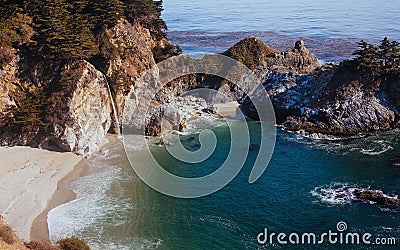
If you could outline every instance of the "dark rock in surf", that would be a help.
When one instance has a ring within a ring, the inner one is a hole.
[[[382,206],[395,206],[400,207],[400,200],[397,199],[386,195],[379,191],[371,190],[356,190],[355,189],[354,194],[356,197],[358,199],[365,202],[372,202]]]
[[[157,144],[159,146],[169,146],[170,144],[171,143],[167,140],[163,138],[161,139],[160,140]]]
[[[392,163],[392,166],[395,167],[400,168],[400,157],[395,157],[397,158],[393,158],[391,159]]]

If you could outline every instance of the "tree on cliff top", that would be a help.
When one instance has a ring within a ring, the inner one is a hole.
[[[400,51],[399,43],[396,41],[390,41],[386,36],[381,42],[379,49],[378,55],[381,60],[383,60],[383,67],[386,71],[399,67]]]
[[[124,10],[125,6],[123,2],[119,0],[84,0],[87,2],[82,4],[84,5],[82,9],[75,11],[86,15],[92,26],[92,29],[95,34],[99,33],[107,28],[113,27],[117,22],[120,18],[124,17]],[[69,0],[73,2],[73,0]]]
[[[13,53],[11,49],[13,47],[17,48],[24,44],[28,43],[30,39],[34,32],[32,28],[32,21],[30,17],[23,13],[23,9],[21,4],[14,1],[8,0],[0,0],[0,63],[0,67],[7,63],[11,60]]]
[[[37,53],[45,59],[59,60],[64,61],[89,58],[98,52],[97,44],[94,42],[94,38],[90,28],[91,27],[87,19],[80,13],[70,13],[68,10],[69,4],[63,0],[32,0],[29,5],[31,15],[35,24],[35,29],[36,33],[32,39],[34,42],[31,47],[32,53]]]
[[[390,41],[386,36],[381,42],[379,46],[377,47],[362,40],[358,44],[359,49],[354,51],[353,55],[356,55],[356,58],[352,61],[355,62],[358,69],[369,73],[373,77],[379,75],[385,75],[394,73],[399,71],[400,61],[400,50],[399,46],[400,44],[396,41]]]
[[[358,44],[359,49],[354,51],[353,55],[356,55],[355,61],[358,63],[358,68],[364,70],[366,70],[370,72],[374,75],[377,71],[378,66],[379,68],[378,55],[377,49],[374,45],[370,44],[363,40],[361,40]]]
[[[137,22],[144,26],[145,28],[149,29],[152,34],[157,38],[162,38],[166,37],[165,31],[167,30],[167,26],[165,22],[161,17],[161,14],[163,10],[163,4],[162,0],[123,0],[125,7],[125,15],[128,21],[132,23]]]

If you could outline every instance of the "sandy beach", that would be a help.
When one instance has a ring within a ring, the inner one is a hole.
[[[73,178],[81,172],[79,165],[75,167],[84,157],[70,153],[64,153],[54,152],[27,147],[0,147],[0,213],[4,218],[5,222],[10,225],[21,239],[29,241],[32,235],[37,239],[48,240],[46,239],[47,226],[46,221],[47,211],[52,206],[56,206],[74,198],[74,194],[63,185],[68,178]],[[54,195],[60,198],[58,201],[53,199],[53,204],[49,204]],[[31,226],[35,220],[36,227],[31,231]],[[40,215],[42,215],[42,219],[35,219]]]
[[[73,200],[76,199],[76,194],[70,189],[66,185],[68,182],[86,174],[88,170],[88,166],[85,159],[82,159],[74,168],[74,169],[58,182],[57,187],[48,204],[44,211],[36,217],[33,222],[30,231],[30,239],[40,242],[46,242],[50,243],[49,237],[49,233],[47,221],[47,215],[50,210],[56,207]]]

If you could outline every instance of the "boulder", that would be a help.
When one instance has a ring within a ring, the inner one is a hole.
[[[183,119],[179,124],[178,130],[181,132],[185,132],[183,131],[185,130],[187,126],[186,125],[186,119]]]
[[[163,138],[161,139],[160,140],[156,145],[161,146],[169,146],[170,144],[171,143],[167,140]]]

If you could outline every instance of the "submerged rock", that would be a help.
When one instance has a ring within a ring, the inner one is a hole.
[[[400,200],[397,199],[386,195],[379,191],[371,190],[355,190],[354,193],[357,199],[367,202],[372,202],[382,206],[400,206]]]

